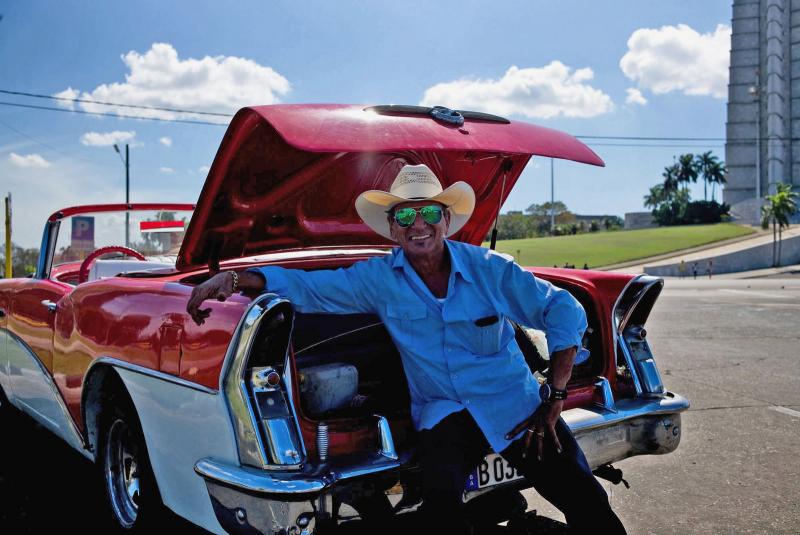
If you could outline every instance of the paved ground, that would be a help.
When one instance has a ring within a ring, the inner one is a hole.
[[[683,417],[683,441],[677,452],[665,456],[639,457],[618,463],[632,487],[628,490],[620,486],[611,487],[612,503],[631,533],[800,533],[800,345],[800,279],[731,280],[682,280],[670,279],[648,322],[648,335],[666,386],[690,398],[693,407]],[[529,505],[555,519],[564,518],[539,498],[528,494]]]
[[[710,280],[669,280],[647,326],[650,340],[667,387],[690,398],[693,408],[683,417],[683,441],[677,452],[665,456],[639,457],[618,463],[632,487],[609,486],[612,503],[632,534],[704,533],[800,533],[800,328],[800,279]],[[45,533],[72,530],[96,530],[100,498],[85,484],[92,475],[92,465],[42,431],[16,418],[6,422],[0,437],[0,533]],[[545,517],[532,521],[530,533],[564,533],[563,517],[532,492],[527,493],[528,504]],[[166,530],[179,533],[193,530],[178,520]],[[38,442],[38,448],[18,446]],[[495,533],[508,533],[500,527]]]

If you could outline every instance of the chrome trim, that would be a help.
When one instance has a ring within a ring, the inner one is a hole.
[[[43,300],[42,299],[41,304],[47,308],[50,313],[55,313],[57,309],[57,303],[54,302],[50,300]]]
[[[319,494],[295,500],[273,499],[232,487],[206,480],[206,489],[217,520],[222,529],[227,533],[255,534],[272,535],[278,534],[297,535],[309,535],[316,533],[317,523],[323,523],[330,518],[330,513],[333,509],[333,500],[331,494]]]
[[[601,408],[615,413],[617,412],[613,392],[608,379],[602,376],[599,376],[594,384],[602,399],[601,403],[597,403]]]
[[[234,332],[233,338],[228,348],[220,377],[220,388],[225,393],[233,426],[236,432],[237,445],[241,464],[264,469],[299,470],[307,456],[293,401],[292,376],[288,342],[285,350],[282,382],[286,396],[285,400],[290,417],[258,420],[258,412],[251,403],[245,372],[251,351],[263,319],[279,306],[291,307],[291,302],[274,294],[267,293],[259,296],[248,307]],[[262,439],[261,428],[266,435]]]
[[[218,395],[218,391],[202,385],[156,370],[151,369],[115,358],[104,356],[96,359],[92,362],[84,375],[83,380],[82,391],[85,389],[86,381],[94,367],[101,365],[109,365],[113,367],[121,368],[143,375],[149,376],[164,381],[212,395]]]
[[[623,346],[625,342],[620,340],[621,334],[619,327],[623,323],[617,319],[617,309],[621,301],[631,286],[646,275],[641,274],[630,279],[619,294],[612,308],[611,315],[613,326],[613,335],[614,357],[615,367],[618,360],[618,346]],[[623,348],[623,354],[631,376],[637,396],[642,395],[643,389],[637,373],[632,359],[626,348]]]
[[[206,458],[197,462],[194,467],[196,473],[206,479],[250,492],[268,494],[299,495],[322,492],[332,484],[332,480],[320,475],[308,475],[297,472],[269,472],[244,466],[238,467]]]
[[[648,342],[643,337],[638,343],[643,343],[649,357],[644,360],[636,359],[633,355],[627,339],[624,332],[622,338],[623,351],[630,359],[634,364],[636,370],[636,374],[642,387],[641,396],[661,396],[665,394],[665,389]]]
[[[398,455],[394,447],[393,437],[388,420],[383,416],[376,414],[378,429],[380,440],[380,448],[379,453],[383,456],[393,460],[398,460]]]
[[[611,413],[598,408],[574,408],[563,412],[562,416],[575,435],[585,431],[601,427],[609,427],[634,418],[677,413],[687,410],[690,406],[689,400],[675,393],[667,392],[664,396],[656,398],[644,398],[622,399],[616,401],[616,412]]]
[[[304,467],[303,471],[279,471],[265,470],[244,466],[234,466],[224,462],[209,458],[202,459],[195,464],[195,472],[206,480],[252,492],[264,494],[294,496],[325,491],[336,483],[400,468],[409,458],[393,460],[378,454],[364,455],[347,456],[333,460],[329,463],[316,466],[309,464]]]
[[[37,262],[37,268],[35,274],[35,278],[40,279],[48,279],[52,265],[56,241],[60,224],[60,220],[55,221],[47,221],[43,232],[39,258]]]
[[[57,387],[51,374],[24,340],[11,331],[5,328],[0,328],[6,333],[9,338],[16,341],[29,355],[31,359],[39,369],[44,380],[50,389],[54,400],[59,407],[65,420],[68,422],[73,436],[74,442],[73,446],[79,445],[84,449],[80,452],[93,461],[92,451],[87,439],[80,431],[77,425],[67,407],[66,403]],[[10,390],[13,397],[13,385]],[[32,410],[28,405],[20,401],[24,405]]]
[[[622,334],[629,321],[632,314],[636,309],[639,304],[650,288],[657,284],[663,284],[663,279],[658,277],[643,274],[638,276],[634,279],[641,282],[645,279],[651,279],[645,283],[636,295],[633,301],[616,327],[618,334]],[[613,315],[614,319],[616,320],[616,315]]]
[[[231,419],[236,435],[239,457],[242,464],[264,468],[268,466],[265,449],[258,430],[258,423],[248,400],[244,383],[244,367],[257,330],[258,320],[262,314],[285,300],[275,299],[273,294],[262,294],[251,303],[240,320],[233,334],[232,341],[228,347],[220,376],[220,390],[225,393]],[[267,308],[261,306],[268,299]]]

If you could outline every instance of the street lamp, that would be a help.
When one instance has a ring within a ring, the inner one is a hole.
[[[129,145],[125,144],[125,156],[123,162],[125,166],[125,201],[126,205],[125,220],[125,246],[130,248],[129,231],[129,208],[130,198],[129,194],[130,190],[129,167]],[[122,157],[120,150],[117,144],[112,145],[122,160]]]

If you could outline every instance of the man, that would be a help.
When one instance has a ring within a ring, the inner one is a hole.
[[[403,167],[388,192],[373,190],[362,193],[356,201],[356,210],[369,227],[400,245],[388,256],[370,258],[345,269],[306,271],[268,267],[238,273],[222,272],[194,289],[186,310],[201,324],[210,311],[198,308],[205,298],[224,299],[240,289],[268,290],[289,297],[300,312],[371,313],[380,316],[400,353],[410,389],[412,421],[417,429],[426,527],[436,533],[470,533],[470,527],[464,518],[462,498],[467,475],[491,448],[502,455],[532,482],[536,490],[565,513],[568,524],[577,532],[624,533],[624,528],[610,507],[604,490],[593,476],[581,450],[560,415],[572,366],[586,326],[586,316],[580,304],[567,292],[532,276],[507,257],[478,247],[444,239],[461,229],[474,211],[475,196],[470,185],[460,181],[443,190],[437,176],[425,165]],[[551,384],[540,389],[514,339],[513,327],[506,319],[545,330],[551,355]]]

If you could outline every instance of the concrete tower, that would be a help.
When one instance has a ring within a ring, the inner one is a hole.
[[[759,216],[760,197],[774,193],[778,183],[788,183],[800,187],[800,106],[800,0],[734,0],[733,8],[727,117],[725,159],[728,169],[727,183],[723,193],[723,200],[732,206],[732,215],[745,221],[756,221]]]

